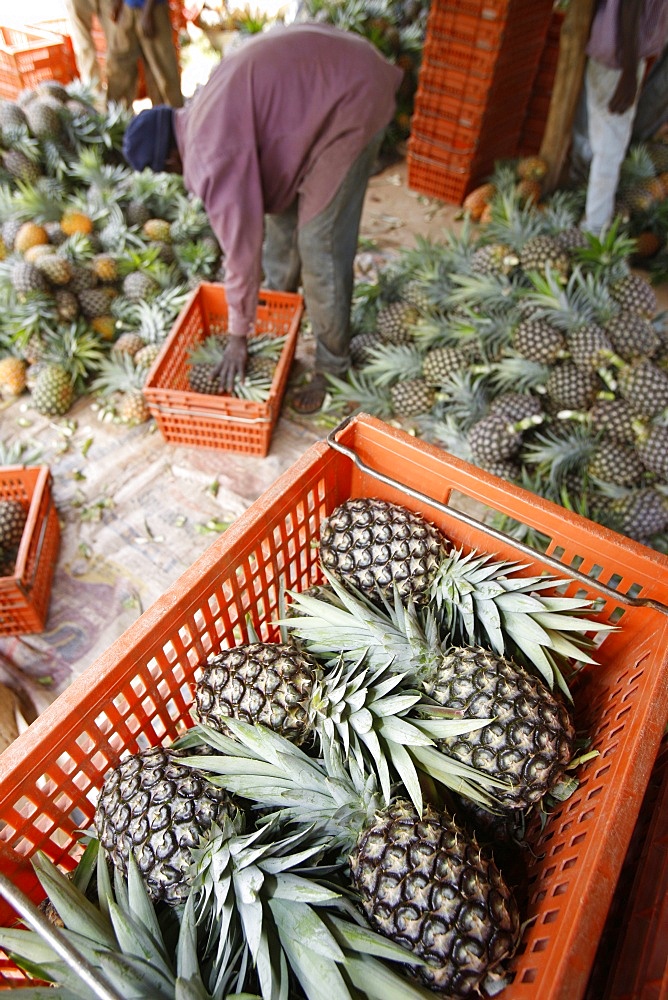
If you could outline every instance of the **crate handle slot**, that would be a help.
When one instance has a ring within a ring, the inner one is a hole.
[[[336,435],[346,428],[356,414],[351,414],[332,430],[326,439],[327,444],[335,450],[349,458],[360,471],[373,478],[405,493],[418,501],[423,502],[472,527],[480,529],[501,542],[510,543],[529,557],[534,559],[537,555],[561,576],[569,577],[574,581],[581,582],[589,586],[594,586],[616,602],[634,607],[648,607],[668,616],[668,606],[651,598],[635,598],[624,594],[564,564],[548,554],[539,553],[524,543],[462,511],[441,502],[385,474],[371,468],[350,448],[336,440]]]
[[[211,419],[242,424],[265,424],[270,423],[270,418],[266,417],[258,417],[254,418],[237,416],[225,414],[220,414],[207,410],[200,410],[196,408],[183,408],[160,404],[154,404],[155,408],[161,413],[165,413],[169,415],[176,415],[195,416],[203,418],[207,420]]]
[[[38,932],[65,962],[86,984],[100,1000],[125,1000],[124,996],[113,989],[102,975],[66,938],[57,927],[47,920],[25,894],[18,889],[6,876],[0,873],[0,894],[32,929]]]

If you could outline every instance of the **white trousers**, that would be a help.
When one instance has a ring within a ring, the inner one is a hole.
[[[618,185],[621,165],[627,153],[638,100],[623,114],[614,114],[609,111],[608,104],[615,91],[622,71],[609,68],[589,57],[587,64],[585,82],[589,140],[592,155],[587,189],[585,215],[581,227],[598,236],[610,224],[614,213],[615,196]],[[644,73],[645,60],[640,60],[638,68],[638,85]]]

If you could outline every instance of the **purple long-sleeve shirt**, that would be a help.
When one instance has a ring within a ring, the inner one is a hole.
[[[225,282],[230,333],[247,336],[254,323],[260,284],[264,215],[282,213],[299,197],[299,226],[316,216],[330,201],[351,165],[370,139],[391,120],[403,71],[387,61],[366,39],[323,24],[298,24],[277,28],[247,41],[237,50],[223,58],[206,83],[185,107],[174,111],[174,127],[186,188],[202,200],[213,229],[225,253]]]

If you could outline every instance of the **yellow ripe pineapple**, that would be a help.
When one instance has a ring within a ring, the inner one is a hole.
[[[542,157],[535,155],[532,155],[520,158],[516,166],[516,173],[518,178],[523,180],[542,181],[546,176],[548,169],[548,164]]]
[[[483,212],[496,193],[496,185],[490,182],[475,187],[465,198],[462,206],[465,211],[473,221],[480,221]]]
[[[91,269],[98,279],[103,282],[114,282],[118,280],[118,267],[115,259],[111,254],[105,253],[101,253],[92,258],[91,265]]]
[[[49,242],[48,235],[44,227],[31,221],[22,223],[16,235],[14,243],[14,250],[23,254],[30,248],[36,245],[46,244]]]
[[[113,341],[116,330],[116,319],[111,315],[101,315],[93,318],[90,322],[92,328],[104,341]]]
[[[0,393],[10,395],[17,396],[21,394],[26,387],[26,363],[23,359],[9,355],[0,359]]]
[[[77,234],[89,235],[93,230],[93,222],[89,215],[83,211],[73,210],[67,210],[60,219],[60,227],[67,237]]]

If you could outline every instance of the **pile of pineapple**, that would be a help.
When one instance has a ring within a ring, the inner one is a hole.
[[[135,172],[126,166],[119,149],[130,114],[118,106],[99,113],[81,85],[42,81],[35,89],[23,92],[15,101],[0,100],[0,306],[4,318],[0,330],[0,394],[17,396],[28,390],[30,404],[39,414],[64,415],[82,393],[96,392],[104,399],[102,412],[132,425],[150,416],[141,391],[151,364],[191,288],[201,281],[220,277],[221,252],[200,202],[185,193],[181,176]]]
[[[635,245],[618,219],[602,238],[594,238],[577,227],[582,207],[577,193],[559,192],[539,205],[517,189],[516,171],[511,167],[505,185],[501,174],[484,226],[464,221],[460,232],[449,232],[442,241],[419,241],[414,249],[404,250],[381,270],[376,281],[356,286],[350,372],[345,379],[330,378],[330,410],[335,418],[355,407],[401,424],[428,440],[506,480],[518,484],[661,551],[668,551],[668,329],[652,284],[629,266]],[[506,524],[508,528],[523,533],[520,525]]]
[[[475,550],[464,554],[420,514],[389,501],[363,497],[343,501],[320,526],[321,585],[287,594],[282,619],[254,624],[277,635],[276,641],[262,641],[249,620],[247,641],[211,653],[197,665],[193,710],[195,725],[174,744],[129,751],[106,775],[84,843],[89,844],[70,880],[39,854],[33,863],[49,899],[42,911],[65,928],[68,939],[90,964],[72,971],[33,930],[0,928],[0,945],[34,976],[61,984],[68,997],[89,997],[91,971],[118,993],[142,1000],[223,1000],[232,995],[353,1000],[426,1000],[435,993],[454,998],[497,995],[511,980],[508,965],[522,939],[524,871],[530,855],[525,822],[538,834],[545,813],[574,789],[574,769],[583,764],[569,684],[579,665],[592,662],[593,637],[611,627],[592,616],[593,602],[563,595],[562,580],[523,574],[527,568]]]

